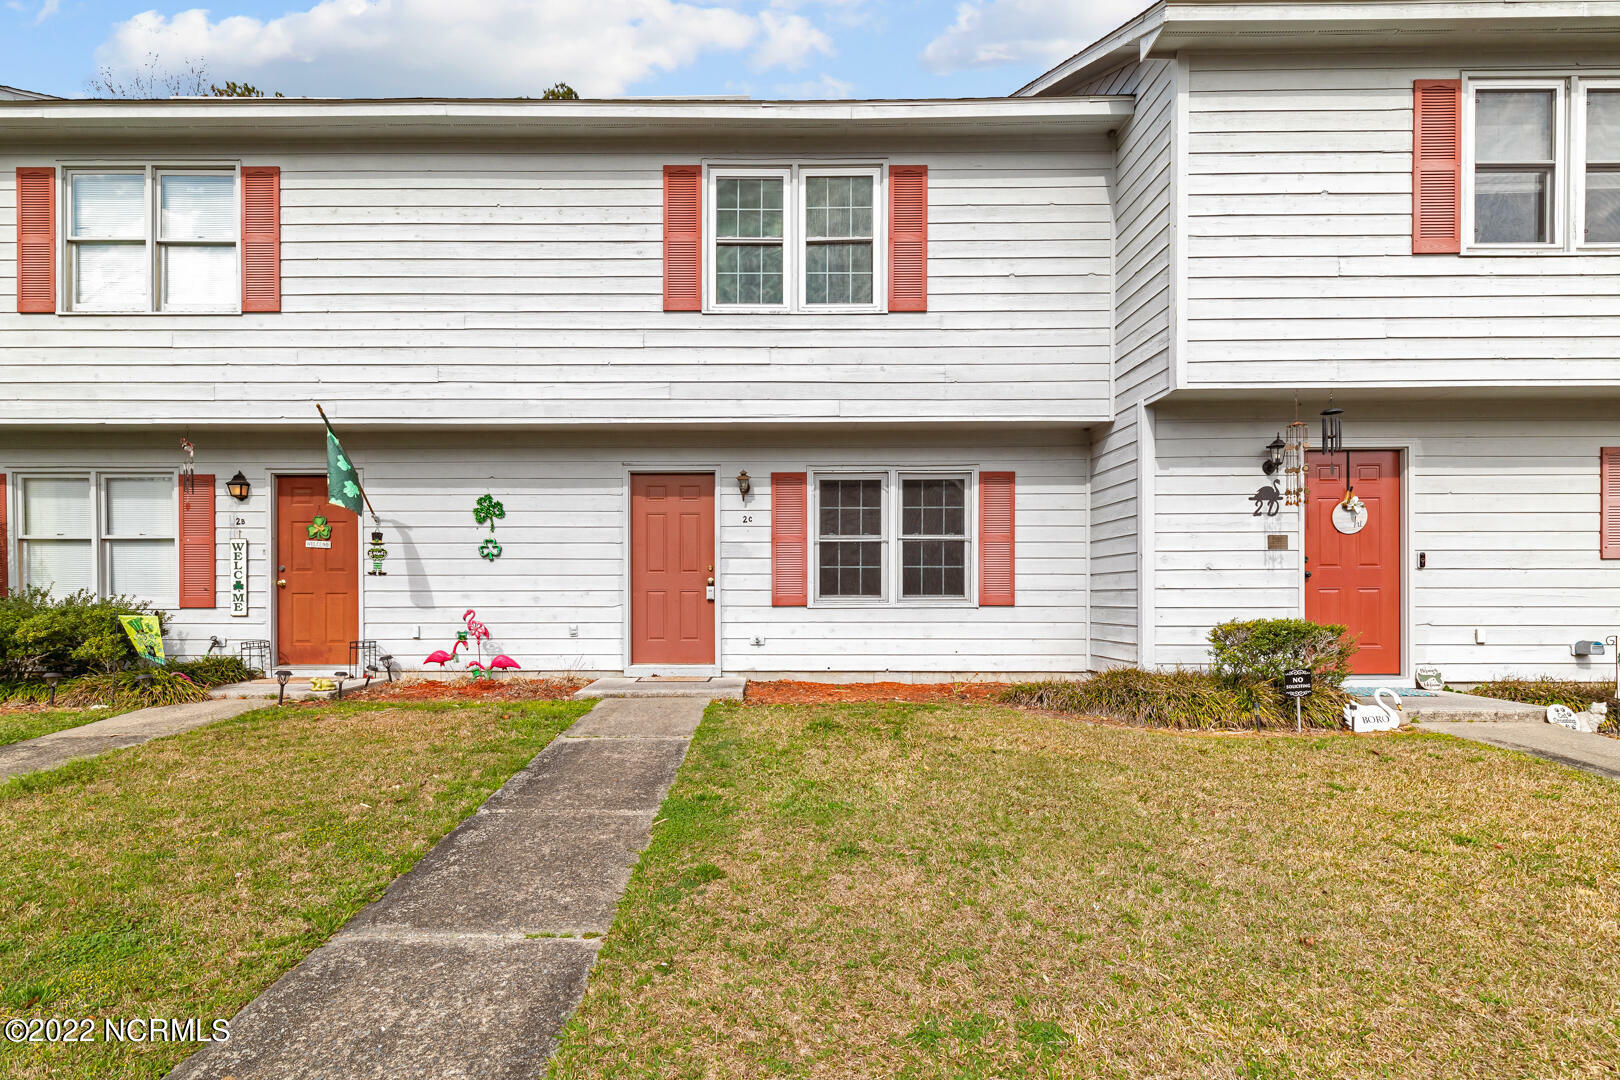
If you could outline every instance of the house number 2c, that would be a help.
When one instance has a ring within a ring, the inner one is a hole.
[[[743,514],[740,521],[744,524],[749,524],[754,522],[754,514]]]

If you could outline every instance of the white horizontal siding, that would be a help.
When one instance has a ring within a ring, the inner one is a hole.
[[[1139,451],[1135,409],[1128,409],[1109,427],[1094,430],[1091,452],[1091,493],[1088,531],[1092,666],[1100,668],[1139,663],[1140,545],[1140,500]]]
[[[1070,421],[1108,415],[1112,242],[1111,153],[1100,138],[1092,150],[898,149],[883,156],[930,166],[929,312],[870,315],[726,315],[662,312],[662,165],[702,159],[705,150],[502,153],[479,149],[377,152],[210,149],[282,169],[283,313],[234,316],[22,316],[15,314],[15,166],[53,162],[51,149],[0,153],[0,348],[0,380],[29,389],[0,399],[0,424],[32,422],[45,410],[58,422],[271,422],[308,417],[312,400],[338,404],[346,421],[572,423],[655,421],[1040,419]]]
[[[1620,562],[1598,558],[1599,447],[1620,444],[1620,427],[1598,407],[1572,404],[1561,408],[1478,402],[1468,408],[1352,407],[1346,420],[1347,438],[1356,447],[1405,449],[1408,457],[1403,496],[1410,504],[1403,567],[1410,599],[1409,652],[1415,664],[1434,664],[1454,683],[1514,674],[1610,679],[1613,661],[1576,661],[1568,651],[1575,639],[1604,637],[1620,628]],[[1303,610],[1301,515],[1285,508],[1277,517],[1255,517],[1249,498],[1266,480],[1258,467],[1263,450],[1291,409],[1184,405],[1161,411],[1158,423],[1154,561],[1157,586],[1157,662],[1163,665],[1207,663],[1206,635],[1211,625],[1230,618],[1298,616]],[[1267,551],[1267,534],[1288,535],[1288,551]],[[1426,553],[1426,569],[1416,569],[1416,552]],[[1375,522],[1368,527],[1400,527],[1399,523]]]
[[[1085,447],[1051,433],[977,438],[938,431],[916,437],[779,435],[715,439],[595,434],[522,436],[499,432],[406,436],[348,430],[341,433],[382,521],[390,552],[386,577],[362,576],[362,632],[409,667],[452,640],[464,610],[472,607],[504,649],[529,670],[622,670],[624,663],[627,520],[626,469],[718,468],[720,660],[728,671],[945,672],[1075,672],[1085,667],[1087,628]],[[1014,607],[921,607],[772,608],[770,594],[770,475],[774,470],[944,466],[1015,471],[1017,479],[1017,603]],[[197,469],[223,480],[240,468],[254,485],[250,502],[239,505],[221,490],[217,497],[219,594],[226,597],[227,539],[235,516],[250,544],[250,617],[233,620],[225,608],[175,611],[171,650],[202,653],[212,633],[229,639],[231,653],[244,638],[269,638],[271,470],[324,472],[322,439],[312,430],[300,437],[253,434],[216,438],[195,432]],[[169,436],[0,435],[0,470],[52,467],[176,467],[179,455]],[[503,502],[506,514],[495,531],[505,553],[492,563],[478,557],[477,546],[489,533],[472,518],[473,503],[487,491]],[[744,506],[732,478],[744,468],[754,477],[754,491]]]
[[[1506,256],[1411,255],[1412,84],[1415,79],[1457,77],[1462,71],[1505,68],[1563,70],[1612,63],[1612,56],[1441,53],[1432,50],[1360,54],[1195,54],[1191,57],[1186,173],[1186,368],[1188,385],[1251,386],[1258,384],[1367,386],[1613,383],[1620,340],[1620,282],[1607,255]]]

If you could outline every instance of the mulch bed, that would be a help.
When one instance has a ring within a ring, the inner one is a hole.
[[[783,704],[819,704],[861,702],[915,702],[919,703],[982,702],[995,700],[1011,684],[990,682],[946,683],[916,683],[882,682],[850,684],[834,684],[788,680],[772,681],[749,681],[745,693],[745,704],[758,705]]]
[[[588,684],[589,680],[562,678],[528,678],[503,676],[489,679],[427,680],[410,680],[391,684],[374,682],[368,690],[360,691],[352,686],[345,689],[345,699],[355,697],[370,701],[427,702],[463,701],[474,702],[494,702],[571,699],[574,692]]]

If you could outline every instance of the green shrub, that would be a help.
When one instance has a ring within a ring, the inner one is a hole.
[[[1584,682],[1544,676],[1536,679],[1502,678],[1477,685],[1469,692],[1478,695],[1542,706],[1562,704],[1576,711],[1584,711],[1594,702],[1606,702],[1609,712],[1601,730],[1608,732],[1620,731],[1620,701],[1613,682]]]
[[[1075,682],[1045,682],[1014,685],[1002,697],[1011,703],[1082,715],[1102,715],[1140,726],[1200,731],[1293,729],[1295,720],[1292,702],[1285,702],[1271,684],[1228,680],[1202,671],[1114,668]],[[1342,708],[1351,699],[1335,686],[1323,685],[1303,702],[1303,724],[1313,728],[1339,728],[1342,724]]]
[[[168,671],[184,674],[199,685],[210,687],[231,683],[247,681],[261,677],[263,672],[248,666],[239,657],[215,655],[168,663]]]
[[[1304,619],[1257,619],[1229,621],[1216,626],[1209,632],[1213,672],[1220,678],[1241,683],[1263,682],[1280,684],[1284,672],[1292,668],[1310,668],[1316,685],[1340,686],[1351,673],[1350,661],[1357,649],[1356,639],[1348,635],[1346,626],[1318,624]]]
[[[126,597],[98,598],[84,591],[53,599],[44,589],[32,588],[0,599],[0,679],[21,680],[45,670],[53,670],[67,677],[90,673],[110,673],[136,664],[138,655],[118,619],[122,615],[157,615],[166,630],[167,616],[147,603]]]

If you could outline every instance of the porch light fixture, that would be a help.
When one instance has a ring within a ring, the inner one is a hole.
[[[1284,463],[1284,453],[1286,445],[1280,434],[1266,447],[1266,457],[1262,464],[1262,470],[1268,476],[1275,474]]]
[[[741,499],[746,499],[751,491],[751,479],[745,469],[737,474],[736,481]]]
[[[246,501],[249,497],[251,490],[250,483],[239,469],[226,483],[226,489],[231,496],[239,502]]]

